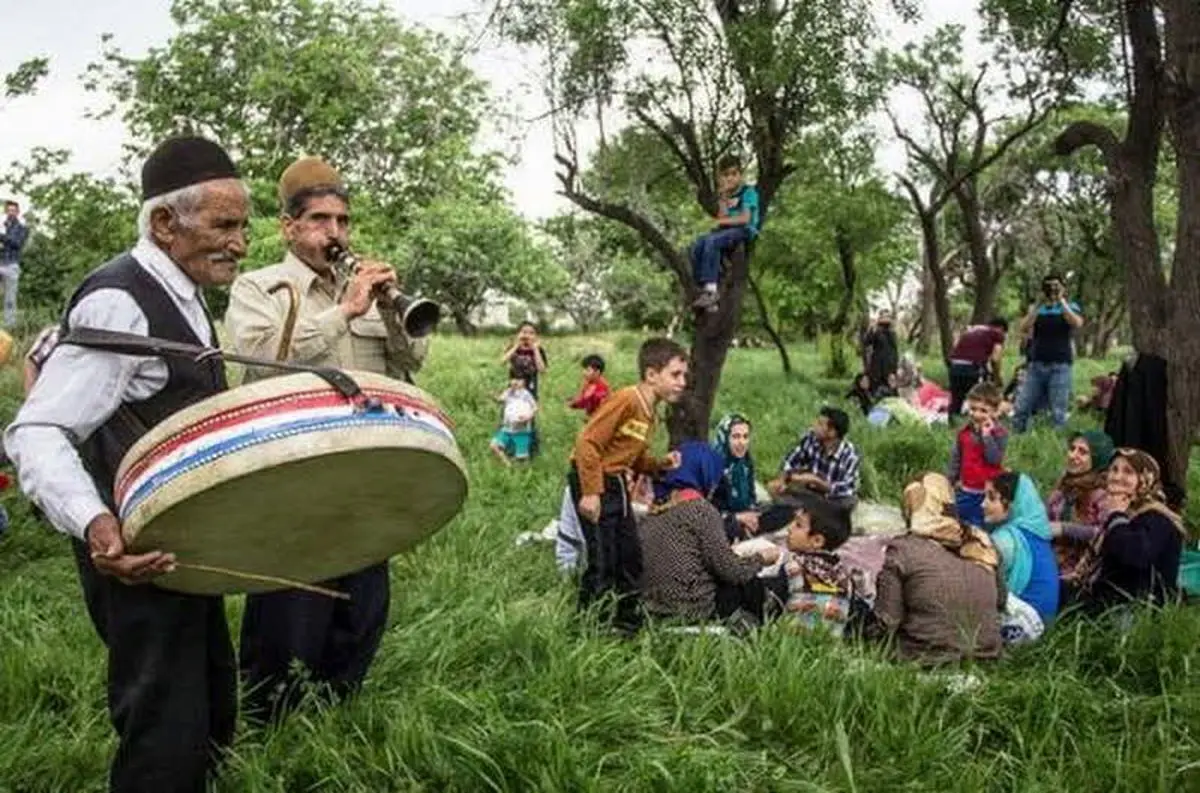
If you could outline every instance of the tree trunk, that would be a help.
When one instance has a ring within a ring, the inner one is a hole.
[[[848,372],[845,350],[845,334],[854,297],[857,278],[855,256],[850,238],[844,229],[838,229],[835,237],[843,284],[843,290],[837,312],[830,325],[830,337],[831,350],[830,375],[836,377],[844,377]]]
[[[1122,7],[1130,47],[1133,82],[1125,139],[1120,141],[1111,129],[1090,122],[1074,122],[1055,142],[1056,152],[1067,156],[1088,145],[1100,148],[1112,186],[1110,213],[1117,255],[1125,266],[1130,325],[1136,351],[1166,360],[1168,448],[1165,479],[1185,488],[1191,445],[1200,421],[1200,381],[1194,361],[1200,354],[1200,203],[1200,6],[1193,0],[1164,0],[1160,6],[1166,50],[1160,44],[1158,11],[1151,2],[1126,2]],[[1171,130],[1176,158],[1179,201],[1175,251],[1168,281],[1162,266],[1160,246],[1155,227],[1153,191],[1165,122]]]
[[[989,255],[986,236],[981,216],[982,212],[972,178],[963,183],[955,192],[955,199],[963,219],[963,235],[974,282],[974,295],[971,324],[985,324],[994,314],[997,286],[994,267]]]
[[[1177,166],[1178,204],[1176,246],[1171,270],[1170,289],[1173,309],[1163,342],[1168,361],[1168,426],[1170,430],[1170,469],[1177,484],[1186,488],[1191,447],[1200,427],[1200,368],[1195,364],[1200,356],[1200,5],[1194,0],[1166,0],[1162,3],[1167,59],[1165,74],[1169,82],[1166,120],[1172,135]],[[1131,322],[1137,314],[1131,305]]]
[[[953,342],[948,287],[944,272],[945,262],[940,256],[939,239],[936,226],[936,214],[925,212],[919,214],[925,257],[925,268],[932,294],[931,298],[932,307],[940,340],[940,350],[943,359],[948,359]],[[927,354],[928,342],[932,337],[933,325],[924,323],[922,338],[925,342],[926,350],[923,354]]]
[[[703,312],[696,319],[687,386],[680,402],[673,406],[669,413],[668,422],[671,446],[690,439],[707,440],[709,432],[709,421],[727,354],[740,320],[742,302],[748,277],[752,246],[746,245],[736,249],[728,255],[729,272],[720,285],[719,311],[713,313]]]
[[[938,243],[935,229],[932,242],[923,235],[922,251],[923,255],[920,297],[920,314],[918,320],[914,325],[914,330],[919,329],[919,333],[916,337],[916,350],[921,356],[928,355],[932,347],[932,342],[936,324],[936,312],[933,281],[929,264],[930,256],[928,249],[932,243],[934,256],[938,256]]]
[[[787,375],[793,373],[789,355],[782,339],[770,321],[766,305],[756,281],[752,275],[748,275],[747,280],[755,299],[762,329],[769,336],[779,353],[783,372]]]
[[[468,312],[452,309],[452,315],[457,328],[461,335],[468,337],[476,335],[477,329],[473,323],[469,320]]]

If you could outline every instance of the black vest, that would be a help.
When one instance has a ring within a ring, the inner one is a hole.
[[[199,364],[184,357],[169,356],[163,359],[168,368],[168,380],[163,388],[148,399],[124,403],[112,417],[79,445],[78,451],[102,498],[110,509],[116,511],[113,496],[116,472],[122,459],[133,443],[151,428],[179,410],[226,389],[227,385],[222,360],[213,357]],[[129,293],[147,318],[151,337],[197,345],[203,344],[163,286],[130,255],[126,252],[92,272],[70,298],[63,321],[63,334],[70,331],[68,317],[75,306],[88,294],[101,289],[118,289]]]

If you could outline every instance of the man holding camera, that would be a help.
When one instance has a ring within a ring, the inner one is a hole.
[[[1013,421],[1015,432],[1024,432],[1035,409],[1040,404],[1049,404],[1055,428],[1065,427],[1070,403],[1074,351],[1073,332],[1084,324],[1084,320],[1080,306],[1068,298],[1063,278],[1053,273],[1046,276],[1042,281],[1043,301],[1032,305],[1020,325],[1021,333],[1031,333],[1026,379],[1018,398]]]
[[[332,243],[349,250],[349,194],[338,172],[319,158],[305,157],[292,164],[280,179],[281,228],[289,249],[282,263],[244,274],[233,283],[225,321],[235,350],[241,354],[322,366],[375,372],[406,381],[419,369],[427,351],[428,338],[409,339],[394,308],[377,299],[382,288],[396,284],[396,274],[388,264],[364,260],[349,279],[339,277],[327,253]],[[296,705],[303,679],[327,687],[338,699],[358,690],[376,653],[385,627],[390,595],[387,562],[321,584],[350,596],[349,602],[294,589],[247,596],[242,628],[239,666],[247,689],[245,711],[252,717],[276,719]],[[274,369],[249,367],[246,381],[280,373]],[[305,667],[304,677],[297,678],[292,667],[297,660]]]

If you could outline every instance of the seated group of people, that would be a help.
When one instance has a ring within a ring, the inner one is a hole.
[[[878,383],[874,383],[866,372],[859,373],[843,397],[856,405],[872,425],[883,426],[893,422],[903,425],[943,423],[947,421],[952,397],[951,392],[923,375],[920,364],[906,354],[901,359],[897,370]]]
[[[857,502],[859,452],[847,438],[849,418],[837,408],[825,408],[764,490],[756,481],[749,419],[729,414],[718,423],[713,444],[694,440],[678,446],[680,466],[631,491],[639,505],[638,535],[642,546],[641,600],[650,616],[688,621],[734,620],[735,624],[761,624],[784,615],[804,627],[817,625],[887,641],[897,657],[931,664],[999,657],[1004,646],[1037,639],[1067,605],[1092,615],[1130,602],[1166,603],[1174,597],[1185,533],[1181,518],[1164,505],[1157,462],[1141,450],[1117,449],[1101,431],[1072,436],[1064,473],[1045,503],[1029,475],[997,467],[984,483],[979,498],[963,499],[962,484],[941,473],[923,473],[905,488],[901,498],[903,522],[891,536],[853,536],[851,516]],[[578,563],[578,547],[571,548],[573,506],[567,496],[560,520],[559,562],[565,570]]]

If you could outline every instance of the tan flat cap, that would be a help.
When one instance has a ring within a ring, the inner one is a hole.
[[[344,189],[345,185],[340,175],[334,168],[318,157],[303,157],[296,161],[286,169],[280,179],[278,189],[281,208],[286,208],[290,200],[301,191],[319,187],[335,187]]]

